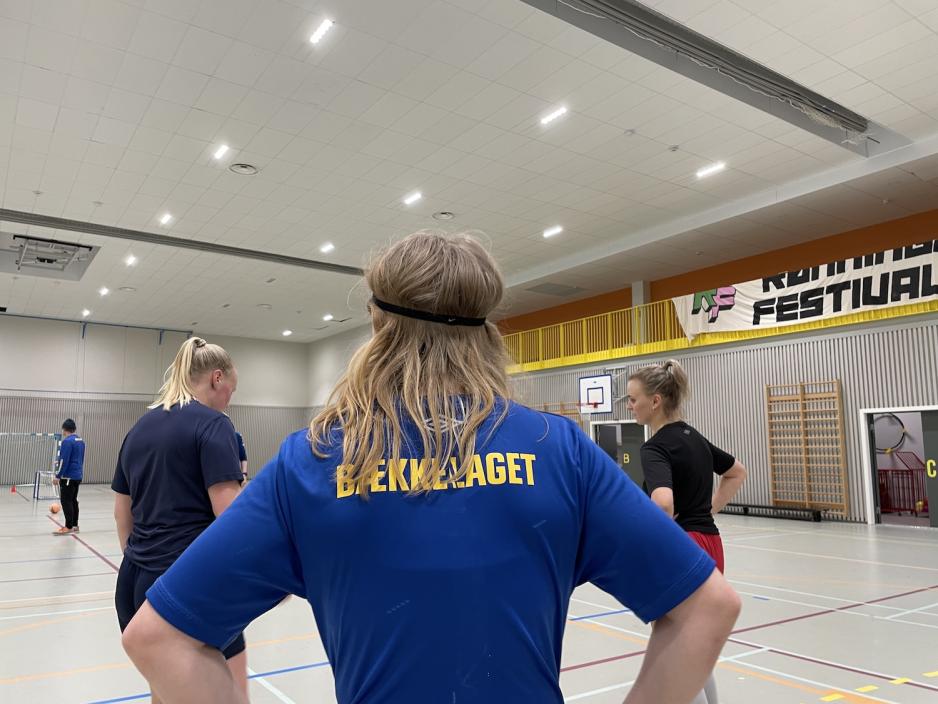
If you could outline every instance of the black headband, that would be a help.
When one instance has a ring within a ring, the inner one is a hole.
[[[451,326],[481,326],[485,324],[486,318],[471,318],[458,316],[433,313],[406,308],[382,301],[373,296],[370,301],[379,308],[387,312],[420,320],[444,324]]]

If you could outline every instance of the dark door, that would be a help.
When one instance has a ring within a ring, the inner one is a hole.
[[[637,485],[642,486],[644,480],[644,476],[641,464],[640,451],[641,446],[644,442],[644,427],[636,423],[619,422],[621,423],[606,423],[595,426],[595,438],[597,443],[623,470]]]

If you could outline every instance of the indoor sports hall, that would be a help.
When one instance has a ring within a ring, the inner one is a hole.
[[[938,0],[642,0],[21,0],[0,5],[0,702],[18,704],[149,702],[151,687],[123,650],[115,600],[125,543],[116,473],[130,472],[125,447],[185,349],[221,345],[238,369],[219,408],[238,435],[247,494],[273,467],[283,440],[319,415],[379,316],[422,316],[420,326],[484,324],[458,310],[416,311],[380,302],[362,277],[376,254],[418,231],[474,236],[496,261],[506,284],[502,302],[484,317],[502,332],[513,400],[579,428],[577,436],[653,497],[648,447],[661,428],[643,419],[632,383],[641,370],[674,359],[691,384],[681,418],[746,468],[745,481],[715,518],[726,554],[725,576],[743,605],[713,672],[721,704],[925,704],[938,701],[938,532],[938,341]],[[632,692],[653,630],[613,595],[588,582],[573,590],[563,624],[557,701],[614,704]],[[249,699],[256,704],[338,702],[337,681],[309,603],[294,595],[260,616],[245,631]],[[429,695],[420,704],[479,702],[456,687],[445,701]],[[252,534],[230,541],[233,560]]]

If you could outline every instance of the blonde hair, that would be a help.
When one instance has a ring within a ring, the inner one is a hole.
[[[682,366],[675,360],[671,359],[662,364],[656,364],[642,368],[630,375],[629,380],[638,380],[649,395],[659,394],[662,398],[664,412],[669,416],[680,412],[684,403],[690,395],[690,387],[687,375]]]
[[[182,343],[173,362],[164,374],[164,382],[154,403],[149,406],[150,410],[161,406],[168,411],[175,403],[184,406],[193,400],[193,380],[208,372],[219,370],[228,375],[234,366],[231,358],[222,346],[208,343],[200,337],[191,337]]]
[[[326,457],[332,443],[331,434],[336,428],[343,432],[342,462],[345,476],[365,498],[382,459],[399,458],[404,438],[402,419],[410,418],[417,426],[421,447],[413,448],[435,468],[411,482],[410,493],[430,492],[436,480],[448,482],[462,479],[472,464],[480,426],[493,412],[500,397],[506,401],[490,432],[494,432],[507,413],[510,394],[507,373],[508,356],[496,325],[488,321],[478,326],[453,326],[390,313],[372,306],[373,337],[357,350],[322,410],[310,423],[310,439],[316,456]],[[474,237],[464,233],[447,236],[419,231],[392,245],[366,269],[365,280],[377,300],[397,306],[429,313],[470,318],[486,318],[500,303],[505,285],[494,259]]]

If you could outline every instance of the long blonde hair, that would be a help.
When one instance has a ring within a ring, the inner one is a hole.
[[[478,326],[452,326],[391,313],[372,307],[373,336],[354,354],[323,409],[310,423],[310,437],[314,453],[320,457],[328,456],[335,428],[343,432],[342,462],[345,477],[364,498],[383,458],[399,458],[404,440],[402,419],[411,418],[419,432],[421,447],[407,449],[431,461],[433,470],[411,480],[411,493],[429,492],[445,472],[444,483],[461,479],[472,465],[480,425],[494,412],[498,398],[505,399],[494,430],[507,413],[510,395],[507,373],[508,356],[496,325],[488,321]],[[419,231],[392,245],[367,268],[364,279],[377,300],[400,307],[443,315],[485,319],[500,303],[505,285],[494,260],[478,241],[466,233],[447,236]]]
[[[226,350],[219,345],[208,343],[200,337],[191,337],[183,342],[178,351],[173,362],[164,374],[164,382],[154,403],[147,407],[151,409],[161,406],[168,411],[175,403],[184,406],[193,400],[193,380],[205,373],[218,369],[227,375],[233,368],[233,362]]]
[[[688,377],[684,369],[676,360],[671,359],[662,364],[656,364],[641,368],[629,376],[629,380],[637,380],[642,384],[647,394],[652,395],[657,394],[661,395],[664,413],[669,416],[681,413],[683,405],[690,395],[690,386]]]

